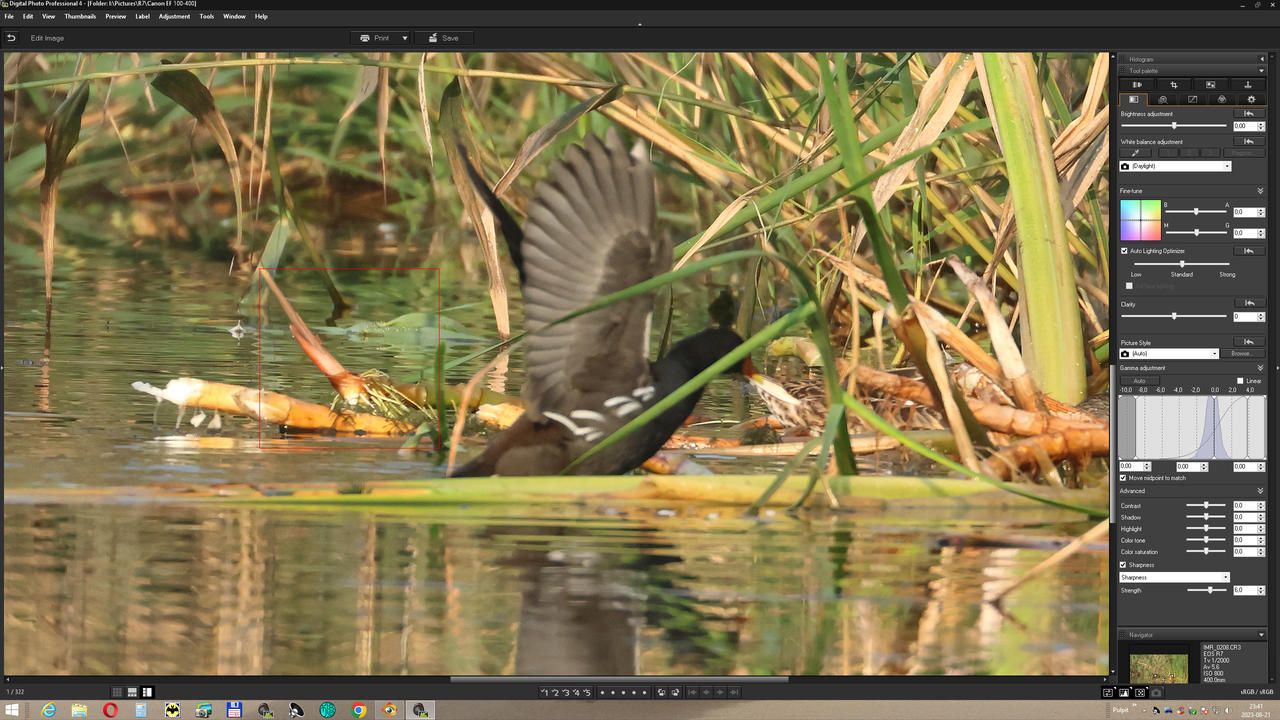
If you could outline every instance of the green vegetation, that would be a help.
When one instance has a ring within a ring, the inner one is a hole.
[[[658,165],[661,225],[677,238],[677,270],[601,303],[678,281],[706,301],[726,286],[749,303],[737,318],[747,345],[682,390],[686,394],[741,356],[803,321],[818,349],[830,408],[812,479],[828,474],[837,488],[857,471],[846,425],[849,412],[872,419],[837,367],[838,359],[886,368],[912,364],[942,403],[961,461],[930,457],[978,478],[977,460],[997,447],[943,367],[938,319],[986,353],[995,353],[986,330],[995,321],[1014,331],[1036,387],[1050,398],[1074,404],[1104,385],[1107,318],[1105,57],[1085,54],[611,54],[382,55],[6,55],[6,247],[44,244],[46,262],[79,244],[179,245],[228,263],[247,285],[256,266],[333,266],[355,246],[377,245],[388,223],[397,231],[377,263],[388,268],[422,267],[431,257],[461,256],[464,268],[440,283],[488,287],[495,338],[510,335],[508,297],[519,294],[483,217],[460,188],[450,135],[461,137],[477,166],[519,216],[546,161],[586,135],[616,126]],[[966,284],[945,266],[954,256],[985,280],[1001,317],[975,316]],[[485,361],[519,335],[492,347],[424,367],[442,396],[441,374]],[[45,158],[58,179],[42,219],[25,216],[38,197]],[[318,273],[338,319],[353,312],[334,277]],[[437,427],[419,429],[442,445],[448,442],[445,414]],[[455,80],[456,103],[442,114],[440,97]],[[56,262],[45,272],[56,307]],[[696,312],[676,320],[696,326],[704,320]],[[897,438],[901,429],[882,422],[876,428]],[[80,128],[77,138],[46,128]],[[64,212],[54,218],[59,184]]]

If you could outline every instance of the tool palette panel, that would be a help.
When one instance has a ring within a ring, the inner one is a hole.
[[[1115,53],[1115,190],[1113,195],[1112,384],[1112,535],[1118,676],[1135,682],[1147,678],[1150,668],[1180,668],[1174,682],[1215,684],[1255,681],[1270,647],[1268,596],[1275,593],[1274,558],[1268,557],[1273,492],[1274,404],[1269,397],[1275,344],[1270,322],[1275,285],[1272,203],[1274,168],[1270,81],[1276,58],[1265,51],[1212,53],[1154,52]]]

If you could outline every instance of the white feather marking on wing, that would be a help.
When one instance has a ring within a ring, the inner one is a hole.
[[[593,429],[588,427],[580,427],[567,417],[559,413],[548,411],[543,411],[543,415],[562,425],[576,436],[582,436],[587,434],[593,432]]]
[[[632,391],[632,396],[639,398],[644,402],[646,402],[651,399],[654,393],[654,389],[653,385],[648,385],[637,388]]]
[[[587,434],[584,438],[587,442],[594,442],[598,440],[603,436],[603,432],[597,430],[593,430]]]
[[[585,421],[591,421],[597,423],[603,423],[606,419],[601,413],[591,410],[580,409],[571,411],[570,417],[576,420]]]
[[[605,408],[611,408],[622,403],[633,402],[629,396],[621,395],[609,398],[602,402]]]
[[[643,407],[640,403],[633,400],[628,400],[626,404],[619,406],[614,412],[616,416],[621,418],[633,413]]]

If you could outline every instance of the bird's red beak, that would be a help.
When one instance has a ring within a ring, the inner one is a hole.
[[[741,373],[747,377],[752,377],[758,373],[749,356],[743,360],[741,368]]]

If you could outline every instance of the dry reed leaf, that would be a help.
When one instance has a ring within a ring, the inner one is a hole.
[[[674,82],[687,90],[699,99],[707,100],[711,99],[710,93],[700,86],[697,82],[688,80],[670,68],[662,65],[656,61],[648,53],[628,53],[627,56],[634,62],[648,67],[655,71],[663,74],[666,81]],[[691,59],[690,64],[695,61]]]
[[[945,391],[940,392],[944,413],[956,442],[957,451],[966,467],[976,472],[979,468],[979,462],[954,393]],[[930,331],[927,323],[918,324],[924,336],[923,342],[927,364],[941,387],[943,382],[949,382],[946,389],[950,390],[949,378],[936,336]]]
[[[470,133],[462,114],[460,83],[455,79],[446,88],[442,96],[439,113],[439,124],[445,140],[446,154],[457,191],[478,238],[489,277],[489,293],[499,336],[505,340],[511,336],[509,309],[504,274],[499,258],[493,216],[471,181],[466,170],[463,154],[468,152]]]
[[[257,144],[258,123],[261,107],[264,74],[267,66],[259,63],[254,65],[254,78],[252,95],[253,105],[253,113],[251,125],[251,137],[253,144]],[[265,58],[267,53],[259,52],[253,54],[254,59],[261,60]],[[244,72],[248,69],[242,67],[242,82],[244,82]],[[249,175],[253,176],[253,165],[251,164]],[[249,54],[243,54],[242,58],[247,58]]]
[[[795,66],[779,53],[770,52],[765,54],[790,80],[795,89],[804,92],[814,92],[817,88],[815,80],[805,77]]]
[[[1078,303],[1086,321],[1090,326],[1091,332],[1096,336],[1106,331],[1106,329],[1100,321],[1092,306],[1088,301],[1088,294],[1083,287],[1077,287]],[[1097,360],[1092,353],[1087,353],[1087,358],[1095,365],[1094,370],[1097,370]]]
[[[493,188],[494,194],[500,197],[521,172],[564,131],[571,127],[584,115],[611,102],[618,97],[622,89],[622,84],[616,84],[607,90],[586,101],[573,106],[531,134],[521,146],[511,164]]]
[[[627,84],[633,87],[642,88],[648,85],[649,80],[629,53],[604,53],[613,65],[616,74],[622,81],[619,85]],[[663,111],[660,107],[660,98],[658,102],[646,95],[636,95],[631,98],[643,112],[655,117],[660,117]],[[689,118],[679,105],[667,104],[666,111],[671,113],[682,122],[688,124]]]
[[[376,107],[376,133],[380,166],[380,174],[383,194],[384,206],[388,202],[386,141],[390,107],[389,75],[390,69],[386,67],[380,67],[378,75],[378,95]],[[389,62],[391,53],[383,53],[379,58],[385,62]]]
[[[981,278],[968,268],[954,255],[946,261],[980,305],[985,319],[993,350],[1012,386],[1012,394],[1018,406],[1024,410],[1035,412],[1045,412],[1045,407],[1011,332],[1000,311],[998,302]]]
[[[108,80],[106,91],[103,98],[103,115],[111,127],[120,145],[123,157],[127,166],[132,173],[134,170],[128,149],[115,117],[110,108],[110,97],[116,81],[117,77],[113,77]],[[121,58],[122,57],[116,54],[114,70],[118,70]]]
[[[378,86],[380,68],[376,66],[364,66],[356,78],[351,99],[339,118],[339,124],[346,122],[359,105],[372,95]]]
[[[1062,190],[1061,195],[1064,216],[1069,217],[1082,202],[1109,159],[1109,144],[1107,140],[1107,133],[1105,129],[1094,137],[1090,146],[1081,152],[1078,159],[1085,162],[1076,162],[1061,179]],[[1099,113],[1105,128],[1107,112]]]
[[[263,162],[259,175],[259,179],[255,202],[257,206],[261,206],[261,200],[268,174],[268,162],[272,138],[271,134],[273,114],[276,67],[271,65],[268,76],[265,105],[264,111],[262,153]]]
[[[52,300],[53,253],[55,241],[56,212],[59,186],[70,153],[77,143],[80,135],[82,117],[89,95],[89,82],[82,82],[69,91],[67,96],[54,112],[45,132],[46,158],[41,185],[41,224],[45,282],[46,309],[51,312]]]
[[[672,269],[675,270],[692,260],[696,253],[718,233],[731,218],[749,202],[765,185],[760,185],[747,191],[728,204],[724,209],[703,232],[699,238],[674,265]]]
[[[998,361],[992,357],[975,342],[954,325],[945,319],[938,311],[919,299],[911,298],[911,306],[924,324],[945,343],[953,349],[966,361],[992,380],[1007,394],[1012,394],[1012,386],[1002,370]]]
[[[723,54],[726,60],[736,65],[754,80],[757,86],[764,91],[764,98],[773,114],[774,121],[783,122],[787,114],[778,104],[778,100],[773,93],[768,92],[765,74],[758,65],[755,54],[736,52]]]
[[[429,112],[429,105],[426,92],[426,68],[425,64],[429,54],[422,53],[419,64],[417,76],[417,86],[420,115],[424,133],[425,143],[428,153],[430,167],[434,170],[434,150],[432,140],[431,124]]]
[[[1105,102],[1105,92],[1107,87],[1108,57],[1107,53],[1098,53],[1092,68],[1088,86],[1080,107],[1081,111],[1079,115],[1068,124],[1059,135],[1059,142],[1072,142],[1074,133],[1097,114],[1099,101],[1103,101],[1102,109],[1107,109]]]
[[[262,97],[264,89],[264,78],[267,67],[258,63],[254,68],[254,77],[252,94],[253,108],[253,115],[251,124],[250,147],[256,147],[259,127],[259,118],[262,108]],[[256,210],[261,197],[260,193],[262,184],[265,180],[265,173],[257,170],[259,156],[251,155],[249,159],[249,172],[250,192],[255,198],[254,205],[256,218]],[[256,176],[259,180],[258,193],[254,193],[253,181]],[[267,160],[265,151],[260,156],[264,171]],[[254,53],[255,59],[263,59],[267,53]]]
[[[994,106],[990,92],[990,88],[986,80],[987,74],[982,53],[975,53],[974,56],[976,71],[984,101],[984,107],[990,108]],[[992,129],[999,144],[1000,130],[997,117],[993,114],[989,114],[989,118],[992,124]]]
[[[725,187],[735,176],[706,160],[686,145],[685,141],[663,125],[656,117],[640,114],[635,106],[623,100],[601,110],[610,119],[644,138],[684,164],[697,175],[712,185]],[[515,59],[538,74],[563,80],[583,80],[598,81],[590,72],[582,68],[576,68],[570,61],[542,53],[522,53]],[[555,84],[557,89],[581,100],[588,99],[590,88],[563,82]]]
[[[963,53],[948,53],[929,76],[918,97],[916,110],[882,163],[888,165],[906,154],[935,142],[953,118],[975,70],[973,58],[965,59]],[[914,168],[914,163],[906,163],[891,170],[874,183],[872,194],[874,206],[877,210],[883,208],[898,187]],[[856,245],[866,234],[865,223],[859,223],[853,241]]]
[[[236,232],[233,248],[238,255],[244,251],[243,236],[241,169],[234,142],[224,118],[215,105],[213,96],[207,87],[200,82],[196,75],[186,70],[162,71],[152,80],[151,86],[179,104],[213,135],[228,164],[236,208]]]

